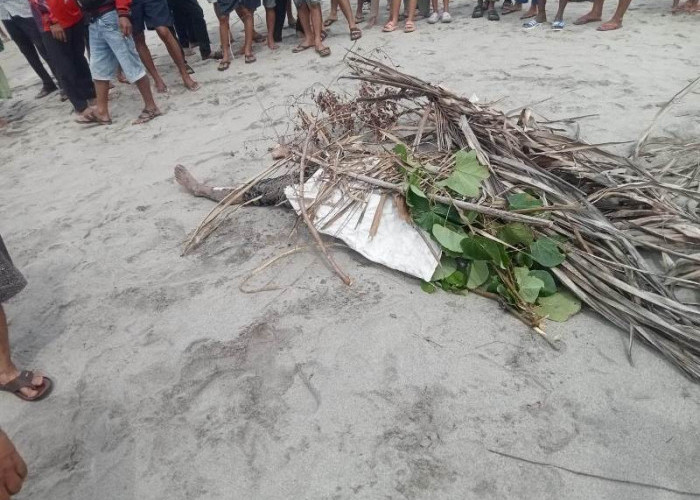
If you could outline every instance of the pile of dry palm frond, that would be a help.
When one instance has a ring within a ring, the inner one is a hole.
[[[287,144],[288,154],[224,201],[204,222],[190,242],[199,242],[230,213],[231,207],[263,176],[294,172],[300,186],[316,168],[321,168],[328,191],[339,188],[346,193],[344,210],[362,204],[363,193],[380,192],[404,207],[415,224],[432,236],[443,249],[443,259],[432,284],[424,283],[426,291],[436,285],[447,290],[470,290],[495,298],[539,332],[543,318],[568,315],[557,308],[571,309],[572,301],[556,287],[562,287],[629,334],[630,355],[634,338],[647,342],[695,380],[700,380],[700,310],[692,299],[700,286],[699,152],[697,143],[680,149],[663,164],[645,132],[630,160],[569,137],[561,130],[537,123],[528,109],[513,118],[365,57],[350,55],[348,78],[360,81],[359,94],[347,99],[328,89],[316,95],[316,111],[299,110],[298,135]],[[326,257],[345,282],[351,281],[333,260],[312,224],[314,205],[304,206],[302,194],[302,215]],[[697,80],[674,98],[687,93]]]

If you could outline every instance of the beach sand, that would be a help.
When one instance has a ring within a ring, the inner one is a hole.
[[[247,66],[237,57],[228,73],[217,72],[215,63],[189,58],[203,89],[191,94],[182,87],[163,46],[149,35],[155,58],[172,92],[157,98],[166,115],[144,126],[129,125],[141,108],[135,88],[118,84],[111,102],[114,126],[80,129],[57,96],[35,102],[38,80],[12,43],[0,59],[17,95],[0,106],[0,115],[16,120],[0,135],[0,230],[17,264],[30,280],[27,289],[7,305],[14,358],[21,367],[45,369],[57,382],[56,392],[45,402],[31,404],[0,394],[0,425],[13,438],[31,468],[21,500],[441,498],[632,499],[677,499],[680,491],[700,493],[700,389],[648,348],[635,343],[632,366],[626,358],[626,335],[589,310],[563,324],[548,324],[548,334],[562,338],[557,352],[491,301],[479,297],[421,293],[418,282],[344,251],[335,253],[355,284],[345,287],[315,252],[300,253],[275,265],[239,288],[252,269],[293,246],[311,242],[305,232],[288,237],[295,218],[282,208],[244,208],[189,257],[180,257],[182,243],[214,205],[186,194],[173,180],[173,166],[182,162],[198,177],[221,185],[244,181],[270,164],[269,147],[290,130],[288,104],[311,99],[308,88],[330,84],[344,71],[342,59],[351,43],[343,20],[332,27],[328,43],[334,54],[323,61],[312,50],[293,56],[295,33],[287,28],[282,48],[274,54],[257,45],[258,63]],[[592,115],[579,121],[581,137],[592,142],[635,141],[664,103],[700,73],[700,16],[671,16],[670,2],[635,1],[620,31],[606,33],[571,25],[591,4],[570,3],[565,32],[522,31],[516,13],[497,23],[469,18],[474,1],[455,3],[452,24],[431,26],[422,21],[413,35],[369,30],[355,48],[365,54],[382,53],[407,72],[510,111],[529,104],[547,120]],[[700,94],[694,93],[659,123],[659,134],[700,137]],[[219,40],[211,6],[205,5],[212,40]],[[239,23],[234,27],[238,47],[242,37]],[[250,293],[269,284],[278,290]]]

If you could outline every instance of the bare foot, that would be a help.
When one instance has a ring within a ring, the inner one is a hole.
[[[21,374],[13,365],[11,369],[6,372],[0,373],[0,384],[5,385],[16,378]],[[32,398],[36,397],[39,393],[39,390],[28,388],[23,388],[19,390],[25,397]],[[41,375],[35,374],[35,375],[31,382],[34,387],[41,389],[44,383],[44,379]]]
[[[269,49],[272,50],[276,50],[280,47],[273,41],[270,40],[269,39],[267,44]]]
[[[577,19],[573,24],[576,25],[580,25],[587,24],[593,22],[597,22],[601,21],[601,17],[591,12]]]
[[[190,193],[195,196],[206,196],[202,187],[202,186],[183,165],[177,164],[174,170],[176,181]]]
[[[532,7],[522,15],[520,19],[527,19],[535,17],[537,15],[537,11],[536,4],[533,9]]]
[[[168,92],[168,88],[164,81],[160,79],[154,82],[154,84],[157,92],[160,93],[164,93]]]
[[[193,79],[188,75],[186,75],[186,78],[183,74],[183,82],[185,86],[188,90],[193,91],[193,92],[198,90],[201,88],[200,84]]]
[[[367,22],[365,26],[365,29],[370,29],[376,25],[377,21],[377,17],[376,16],[373,16],[369,17]]]
[[[597,29],[597,31],[609,31],[616,30],[622,28],[622,21],[612,20],[609,21],[600,25]]]

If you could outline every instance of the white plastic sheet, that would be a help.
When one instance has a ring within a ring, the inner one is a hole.
[[[381,194],[373,192],[366,196],[366,204],[357,203],[350,209],[346,209],[348,196],[339,189],[335,189],[322,204],[314,207],[314,225],[320,232],[337,238],[343,241],[351,248],[372,261],[427,281],[431,279],[439,263],[440,253],[439,246],[425,233],[421,234],[419,229],[402,218],[392,196],[388,197],[384,204],[379,225],[375,236],[370,238],[370,230],[380,204]],[[304,198],[307,209],[313,204],[320,192],[324,187],[323,170],[318,170],[304,185]],[[296,212],[300,213],[298,186],[290,186],[285,189],[285,194]]]

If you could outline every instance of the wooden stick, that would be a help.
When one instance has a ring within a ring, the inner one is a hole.
[[[444,196],[425,194],[428,198],[434,201],[450,205],[466,210],[474,211],[506,220],[516,221],[549,228],[553,227],[553,222],[543,219],[501,210],[486,206],[449,198]],[[350,172],[338,172],[338,174],[347,176],[375,186],[403,193],[405,193],[405,187],[401,185],[380,180],[367,176]]]
[[[298,199],[301,214],[314,239],[332,268],[345,284],[349,286],[352,282],[349,276],[345,274],[328,252],[318,232],[310,218],[307,212],[304,197],[304,185],[305,181],[304,176],[307,160],[308,148],[315,131],[315,122],[313,122],[308,133],[304,146],[300,163],[299,178],[299,194]]]

